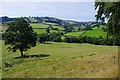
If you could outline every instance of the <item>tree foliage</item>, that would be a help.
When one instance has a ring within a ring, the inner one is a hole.
[[[108,28],[108,33],[111,35],[115,36],[116,38],[120,36],[120,1],[118,2],[95,2],[95,9],[97,9],[97,11],[96,20],[99,21],[99,20],[103,22],[104,22],[106,17],[107,20],[107,25],[106,25]]]
[[[9,26],[5,33],[4,32],[3,38],[5,42],[5,45],[9,45],[8,50],[11,51],[11,49],[14,53],[16,50],[20,50],[21,54],[22,57],[23,55],[23,51],[26,51],[32,47],[36,46],[36,44],[37,36],[36,38],[37,35],[33,30],[31,26],[30,26],[28,22],[27,24],[27,20],[26,22],[23,18],[19,18],[14,21],[10,23],[9,22]]]

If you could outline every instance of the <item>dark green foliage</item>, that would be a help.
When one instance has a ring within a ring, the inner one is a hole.
[[[107,32],[107,28],[102,27],[104,28],[101,29],[105,32]]]
[[[87,37],[86,38],[86,42],[89,43],[93,43],[94,39],[95,38]]]
[[[73,26],[68,23],[66,23],[64,24],[65,32],[72,32],[73,28]]]
[[[57,36],[56,38],[51,41],[55,42],[62,42],[61,36]]]
[[[98,9],[96,17],[97,22],[99,20],[101,20],[103,22],[106,17],[108,20],[107,24],[106,25],[108,28],[108,33],[111,35],[116,37],[117,39],[120,35],[120,1],[118,2],[95,2],[95,9]]]
[[[45,43],[47,41],[48,43],[49,39],[49,35],[47,33],[43,33],[43,34],[38,35],[38,39],[40,43]]]
[[[86,43],[87,41],[87,36],[79,36],[78,41],[79,39],[79,43]]]
[[[32,47],[36,46],[36,44],[37,36],[36,38],[37,35],[33,30],[31,26],[30,26],[28,22],[27,24],[27,20],[26,22],[23,18],[19,18],[17,19],[13,22],[9,23],[9,26],[6,31],[3,35],[3,38],[5,42],[5,45],[10,45],[8,48],[9,51],[13,50],[11,51],[15,52],[16,50],[20,50],[21,54],[22,57],[23,55],[23,51],[26,51]]]
[[[78,38],[74,37],[65,37],[64,40],[65,42],[72,43],[78,43]]]
[[[99,40],[98,38],[93,38],[93,44],[98,45],[100,45]]]
[[[61,33],[57,33],[53,32],[55,33],[50,33],[50,35],[49,40],[55,42],[61,42],[62,41],[61,37]]]
[[[46,33],[50,33],[50,28],[48,28],[50,27],[46,28]]]
[[[61,33],[57,33],[53,32],[55,33],[49,33],[51,34],[45,33],[41,34],[38,36],[38,40],[40,43],[44,43],[49,41],[58,42],[62,42],[61,35]]]

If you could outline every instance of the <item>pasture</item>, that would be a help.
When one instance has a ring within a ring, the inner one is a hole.
[[[64,34],[65,36],[72,37],[76,37],[83,36],[94,37],[99,38],[97,37],[102,36],[104,39],[107,35],[107,32],[105,32],[101,29],[103,28],[107,28],[105,26],[101,25],[99,26],[101,27],[93,27],[92,30],[88,30],[80,31],[71,32]],[[81,27],[82,27],[82,26],[81,25]]]
[[[46,28],[50,25],[41,24],[38,24],[34,23],[35,24],[29,24],[34,28]]]
[[[118,58],[118,46],[112,46],[96,45],[84,43],[82,44],[74,43],[54,42],[49,42],[44,44],[38,43],[37,42],[37,46],[32,48],[26,52],[23,53],[27,56],[24,58],[19,58],[20,54],[20,52],[19,51],[15,52],[8,52],[7,50],[7,46],[4,45],[4,41],[0,41],[0,45],[2,45],[2,49],[0,51],[2,51],[2,77],[5,78],[116,78],[118,74],[118,66],[117,62]],[[79,37],[80,35],[84,36],[95,37],[103,36],[101,37],[106,37],[107,33],[102,30],[102,27],[96,28],[98,27],[94,27],[93,30],[82,31],[76,32],[71,32],[64,34],[65,36],[69,36],[74,37],[72,36]],[[36,34],[41,34],[46,32],[46,28],[50,25],[44,24],[30,24],[33,28],[34,31],[38,33]],[[6,68],[4,62],[5,62],[7,61],[13,66],[9,68]],[[52,26],[53,28],[57,28],[61,31],[65,29],[62,27],[56,26]],[[7,25],[3,27],[3,31],[4,33],[7,28]],[[59,32],[56,30],[50,30],[50,32]],[[63,36],[61,37],[64,38]]]
[[[18,51],[14,53],[13,52],[9,52],[5,49],[7,49],[7,46],[4,45],[4,41],[1,45],[3,45],[2,51],[3,62],[5,61],[9,61],[9,63],[13,65],[12,66],[11,68],[5,68],[3,63],[2,65],[3,67],[2,72],[3,70],[3,78],[66,78],[64,77],[71,78],[113,78],[117,77],[118,73],[118,66],[117,62],[118,48],[117,46],[104,46],[100,45],[84,44],[71,43],[57,42],[51,42],[44,44],[39,44],[38,42],[37,46],[31,49],[24,53],[26,55],[38,55],[42,54],[43,56],[38,57],[20,58],[15,59],[15,57],[16,57],[20,56],[20,52]]]
[[[32,22],[38,22],[35,18],[29,17],[29,20]]]
[[[95,29],[94,30],[90,30],[77,32],[71,32],[64,35],[66,36],[73,37],[86,36],[90,37],[94,37],[99,38],[97,37],[102,36],[104,39],[107,35],[107,33],[102,31],[103,30],[97,29],[99,30]]]
[[[30,24],[35,32],[38,34],[46,33],[46,28],[48,28],[50,26],[46,24]],[[52,26],[52,28],[57,28],[61,31],[65,29],[59,26]],[[51,34],[53,32],[57,32],[59,31],[55,30],[50,29]]]

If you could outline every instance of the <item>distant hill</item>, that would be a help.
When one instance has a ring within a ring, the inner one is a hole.
[[[34,17],[28,16],[30,17],[23,17],[28,23],[32,23],[37,24],[35,23],[40,24],[42,24],[40,23],[54,26],[64,27],[65,31],[68,32],[76,31],[85,30],[90,30],[94,27],[99,26],[103,23],[92,21],[85,22],[81,22],[70,20],[64,20],[54,17]],[[2,22],[3,23],[8,23],[13,21],[17,18],[12,18],[5,16],[4,17],[0,17],[0,19]]]

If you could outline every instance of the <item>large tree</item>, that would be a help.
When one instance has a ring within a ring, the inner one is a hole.
[[[24,56],[23,51],[26,51],[32,47],[36,46],[36,44],[37,36],[36,38],[37,35],[33,30],[32,28],[27,21],[26,22],[23,18],[19,18],[14,21],[8,24],[9,27],[8,27],[6,31],[3,35],[3,38],[5,42],[5,45],[9,45],[8,50],[11,51],[16,52],[14,51],[19,50],[21,54],[21,58],[22,57]]]
[[[99,21],[99,20],[103,22],[103,20],[104,22],[106,18],[107,20],[107,25],[106,25],[108,29],[108,33],[117,39],[119,39],[120,37],[120,1],[118,2],[95,2],[95,8],[97,11],[96,20]]]

